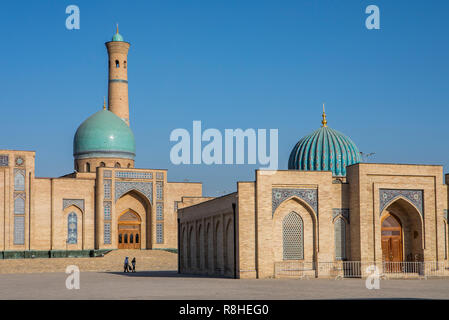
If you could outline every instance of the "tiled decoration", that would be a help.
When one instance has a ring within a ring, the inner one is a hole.
[[[163,182],[161,181],[157,181],[156,184],[156,200],[163,200]]]
[[[9,164],[9,156],[7,155],[0,155],[0,167],[8,166]]]
[[[14,190],[17,191],[24,191],[25,189],[25,170],[21,169],[14,169]]]
[[[303,220],[296,212],[292,212],[283,218],[283,231],[283,260],[304,260],[304,243],[303,224]]]
[[[163,213],[163,204],[161,203],[157,203],[156,206],[156,220],[164,220]]]
[[[136,182],[120,181],[116,181],[115,184],[115,201],[116,201],[122,196],[128,192],[132,190],[134,190],[138,191],[144,195],[150,202],[152,205],[153,201],[153,186],[152,182]]]
[[[14,244],[17,245],[24,245],[25,241],[25,217],[23,216],[15,216],[14,219]]]
[[[107,244],[111,244],[111,223],[109,222],[105,223],[104,224],[104,243]]]
[[[110,201],[105,201],[103,202],[104,210],[104,220],[111,220],[111,212],[112,202]]]
[[[21,156],[16,156],[15,161],[15,165],[18,167],[23,167],[25,165],[25,161],[23,157]]]
[[[379,189],[379,196],[380,201],[379,210],[381,215],[386,206],[393,202],[396,198],[403,197],[408,200],[415,205],[422,217],[424,217],[423,206],[423,190],[419,190],[397,189]]]
[[[103,181],[104,187],[104,199],[111,199],[111,196],[112,180],[108,179],[106,179]]]
[[[64,210],[69,207],[73,205],[76,206],[84,212],[84,199],[63,199],[63,210]]]
[[[332,218],[334,221],[336,217],[340,216],[344,217],[349,223],[349,209],[347,208],[333,208],[332,211]]]
[[[70,244],[76,244],[77,242],[77,226],[78,222],[77,219],[77,215],[75,212],[71,212],[68,216],[68,222],[67,226],[68,230],[68,234],[67,243]]]
[[[137,179],[151,179],[153,178],[153,174],[150,172],[143,172],[125,171],[116,171],[115,173],[115,177],[118,178]]]
[[[21,193],[15,195],[14,204],[14,214],[25,214],[25,194]]]
[[[346,258],[346,224],[343,218],[339,217],[335,220],[334,225],[334,232],[335,252],[335,256],[336,260],[345,260]]]
[[[164,239],[163,234],[163,223],[157,223],[156,226],[156,242],[159,244],[163,243]]]
[[[318,217],[318,193],[317,189],[292,189],[276,188],[272,188],[272,215],[273,215],[278,206],[285,200],[293,196],[296,196],[303,200],[312,207]]]
[[[159,180],[163,180],[164,178],[164,173],[162,172],[156,172],[156,179]]]
[[[104,170],[103,173],[103,177],[106,178],[112,178],[112,171],[110,170]]]

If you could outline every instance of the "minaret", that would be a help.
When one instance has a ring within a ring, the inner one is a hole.
[[[130,43],[124,41],[123,37],[119,33],[117,24],[117,30],[112,39],[112,41],[105,43],[109,57],[109,74],[108,97],[108,109],[122,119],[129,127],[129,113],[128,90],[127,65],[127,56],[130,45]]]

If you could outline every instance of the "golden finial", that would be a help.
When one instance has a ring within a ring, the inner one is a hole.
[[[104,95],[104,99],[103,110],[106,110],[106,100]]]
[[[325,105],[323,102],[323,107],[322,122],[322,127],[327,127],[327,123],[325,111]]]
[[[116,34],[120,33],[119,32],[119,29],[118,24],[117,22]]]

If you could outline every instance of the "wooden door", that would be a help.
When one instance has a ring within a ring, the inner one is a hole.
[[[402,228],[400,224],[398,219],[391,215],[388,215],[382,222],[381,234],[382,252],[383,261],[385,266],[385,271],[390,272],[402,272],[402,267],[401,262],[403,261]]]
[[[135,213],[131,211],[128,211],[120,216],[118,224],[118,249],[141,249],[141,224],[140,217]]]
[[[140,229],[127,229],[121,228],[120,230],[119,228],[118,241],[118,248],[121,249],[141,249],[140,242],[141,237],[140,233]]]

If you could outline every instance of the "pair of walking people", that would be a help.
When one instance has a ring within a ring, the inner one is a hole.
[[[124,266],[124,272],[136,272],[135,269],[136,262],[136,258],[134,257],[131,262],[132,266],[130,265],[129,264],[129,258],[127,257],[125,257]]]

